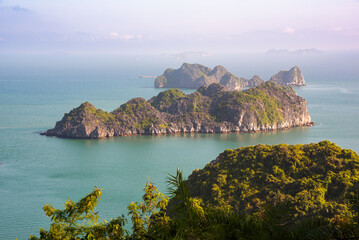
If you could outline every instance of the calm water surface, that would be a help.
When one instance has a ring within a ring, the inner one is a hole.
[[[192,63],[197,62],[213,67],[218,64],[223,65],[236,75],[249,78],[255,74],[260,74],[265,80],[281,69],[288,69],[295,65],[301,67],[308,85],[301,88],[296,88],[297,93],[308,101],[308,109],[317,126],[298,128],[272,133],[208,135],[192,134],[165,136],[136,136],[97,140],[73,140],[40,136],[38,133],[52,127],[64,114],[84,101],[89,101],[97,107],[110,111],[131,98],[140,96],[148,99],[161,91],[153,88],[153,79],[138,79],[138,75],[159,75],[168,67],[178,68],[182,62],[167,57],[153,56],[99,56],[47,56],[0,56],[0,235],[0,239],[25,239],[31,234],[38,234],[40,227],[48,228],[48,220],[42,210],[43,205],[49,203],[58,208],[69,198],[77,201],[95,186],[103,187],[103,197],[99,204],[98,209],[102,218],[115,217],[127,212],[125,207],[132,201],[138,201],[142,195],[142,190],[149,176],[162,192],[166,193],[166,173],[174,173],[179,166],[188,176],[194,168],[201,168],[224,150],[249,145],[286,143],[291,144],[316,142],[327,139],[345,148],[350,148],[359,152],[359,54],[342,54],[315,56],[216,56],[183,60]],[[188,94],[192,90],[185,90]]]

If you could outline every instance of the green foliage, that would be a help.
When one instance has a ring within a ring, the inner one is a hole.
[[[258,212],[251,214],[230,210],[217,209],[205,206],[199,198],[192,197],[188,188],[188,181],[184,180],[182,172],[178,169],[176,175],[169,175],[168,179],[169,189],[171,196],[172,208],[167,209],[168,198],[164,195],[150,182],[146,184],[142,202],[131,203],[128,208],[132,223],[132,234],[123,229],[126,221],[123,217],[97,224],[98,215],[94,213],[94,209],[101,195],[101,190],[97,188],[90,194],[76,203],[68,200],[65,205],[65,210],[58,210],[49,205],[44,205],[44,210],[53,222],[49,230],[40,229],[40,238],[31,235],[29,240],[46,239],[101,239],[105,240],[114,239],[196,239],[217,239],[280,240],[284,239],[289,240],[316,240],[320,239],[327,240],[341,239],[342,240],[357,239],[359,229],[357,224],[343,219],[331,222],[319,216],[310,217],[300,220],[291,219],[296,206],[289,202],[283,202],[276,205],[267,205]],[[354,206],[357,202],[353,198]]]
[[[157,109],[161,111],[162,111],[168,107],[178,99],[186,96],[183,92],[178,89],[169,89],[160,93],[155,97],[153,97],[150,101],[151,105]]]
[[[170,229],[171,239],[250,239],[255,240],[260,239],[265,240],[276,239],[280,240],[284,239],[288,240],[311,239],[351,239],[353,235],[343,229],[339,228],[337,224],[329,221],[319,216],[298,220],[292,220],[292,213],[296,208],[291,202],[283,202],[274,206],[272,205],[266,205],[261,211],[251,214],[239,212],[241,211],[226,210],[204,206],[200,199],[192,197],[188,188],[188,181],[184,181],[181,170],[177,170],[177,175],[170,175],[168,180],[170,193],[172,197],[168,211],[172,214],[169,222],[172,228]]]
[[[290,145],[282,144],[270,146],[266,145],[260,145],[240,148],[233,150],[227,150],[219,155],[216,162],[207,165],[204,169],[194,172],[189,178],[188,184],[193,195],[202,199],[206,206],[223,209],[230,209],[252,213],[259,211],[267,204],[276,204],[287,201],[291,202],[295,207],[292,218],[300,218],[312,215],[319,215],[329,219],[348,217],[352,218],[357,216],[357,211],[353,212],[350,205],[346,199],[356,192],[359,185],[359,156],[351,150],[342,149],[329,141],[323,141],[316,144],[299,145]]]
[[[202,100],[202,95],[198,92],[196,92],[188,96],[191,101],[190,107],[189,110],[191,112],[203,112],[205,106],[203,105],[207,103]],[[208,105],[207,107],[209,107]]]
[[[135,125],[134,126],[139,129],[148,129],[152,126],[151,125],[156,123],[157,121],[157,119],[153,117],[151,118],[144,118],[139,122],[135,123]]]
[[[116,117],[119,122],[123,125],[127,127],[131,126],[138,129],[143,129],[145,130],[150,128],[152,124],[157,124],[158,120],[156,112],[150,104],[145,99],[141,98],[134,98],[121,106],[112,112]]]
[[[358,239],[359,233],[358,217],[359,203],[359,156],[351,150],[343,149],[328,141],[323,141],[316,144],[296,145],[281,144],[277,145],[259,145],[224,151],[218,158],[203,169],[194,171],[188,180],[184,180],[182,172],[178,169],[175,175],[169,174],[167,181],[170,199],[159,191],[150,181],[146,184],[141,202],[133,202],[127,206],[132,225],[132,233],[125,230],[126,220],[123,215],[109,221],[98,222],[99,215],[94,210],[101,197],[101,189],[95,187],[92,193],[83,198],[78,202],[66,201],[63,211],[46,204],[43,209],[52,222],[48,231],[40,228],[40,237],[30,236],[30,240],[45,239],[73,240],[86,239],[194,239],[226,239],[299,240],[306,239],[341,240]]]
[[[254,112],[256,116],[258,125],[264,125],[266,124],[271,125],[283,121],[283,117],[280,111],[283,107],[279,101],[271,94],[267,93],[265,90],[269,88],[265,83],[260,87],[254,88],[244,91],[239,91],[223,92],[218,95],[216,101],[216,105],[212,112],[213,115],[216,116],[217,121],[224,121],[223,116],[223,112],[230,112],[232,108],[242,109],[242,111]],[[279,85],[274,87],[278,87],[277,91],[283,88]]]
[[[69,121],[75,120],[76,121],[81,121],[84,117],[85,114],[91,114],[95,116],[101,121],[104,123],[110,124],[114,122],[116,117],[112,114],[107,112],[100,109],[95,108],[93,105],[88,102],[84,102],[77,108],[73,109],[70,113],[66,114],[65,115],[66,120]]]
[[[167,128],[170,126],[166,123],[162,123],[164,124],[159,124],[159,127],[162,128]]]
[[[148,111],[150,104],[146,102],[146,100],[142,98],[135,98],[117,108],[112,112],[114,115],[118,115],[121,114],[126,115],[130,117],[135,115],[137,113],[146,110],[144,111]]]
[[[94,111],[94,115],[99,118],[105,123],[113,123],[115,120],[115,116],[112,114],[107,112],[100,109],[97,109],[95,113]]]
[[[30,236],[30,240],[43,239],[49,240],[52,239],[70,240],[83,239],[125,239],[123,236],[127,234],[123,227],[125,223],[125,219],[122,217],[111,220],[110,222],[98,223],[98,214],[94,210],[100,199],[102,194],[101,189],[95,187],[92,193],[91,193],[76,203],[71,200],[66,201],[64,210],[55,209],[54,207],[48,204],[43,207],[46,214],[51,219],[52,223],[49,230],[40,229],[40,239],[34,236]]]
[[[81,109],[83,105],[83,111],[87,113],[95,115],[98,118],[103,122],[106,123],[113,123],[115,120],[115,118],[113,114],[107,112],[100,109],[95,108],[93,105],[86,102],[80,106]]]
[[[149,181],[144,188],[145,193],[142,198],[144,202],[132,202],[127,208],[129,211],[128,215],[131,215],[132,227],[133,232],[132,237],[134,239],[146,239],[149,235],[153,235],[160,236],[166,231],[164,231],[168,223],[169,219],[165,212],[167,205],[168,201],[168,197],[159,192],[157,188]]]
[[[51,219],[52,223],[49,230],[40,229],[40,238],[30,235],[30,240],[44,239],[49,240],[55,239],[62,240],[75,240],[86,239],[90,240],[101,239],[114,239],[118,240],[125,239],[147,239],[154,235],[162,239],[166,237],[169,227],[168,223],[170,219],[165,212],[168,201],[168,197],[158,191],[156,187],[149,181],[144,188],[145,193],[142,198],[144,202],[132,202],[127,208],[129,211],[128,215],[131,215],[132,227],[133,232],[130,235],[124,228],[126,221],[124,216],[102,222],[98,222],[98,213],[94,210],[102,194],[100,189],[95,187],[92,193],[91,193],[76,203],[71,200],[66,201],[64,210],[56,209],[48,204],[43,207],[46,214]]]
[[[180,69],[181,70],[183,74],[187,74],[191,79],[196,79],[202,76],[205,76],[208,72],[210,69],[200,64],[195,64],[183,63],[183,64]]]

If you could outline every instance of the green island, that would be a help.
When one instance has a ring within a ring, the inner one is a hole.
[[[274,82],[266,82],[259,86],[242,91],[229,91],[223,85],[216,83],[201,87],[195,92],[191,94],[185,94],[178,89],[169,89],[162,92],[148,100],[141,98],[133,98],[113,111],[109,113],[97,108],[88,102],[84,103],[65,114],[61,121],[57,122],[54,128],[46,131],[43,135],[67,138],[87,138],[87,139],[134,135],[153,135],[183,133],[239,133],[280,130],[298,126],[309,126],[313,125],[307,109],[307,104],[305,100],[296,94],[291,86],[282,86]]]
[[[162,194],[150,181],[146,184],[142,201],[130,203],[127,208],[132,231],[126,228],[127,218],[114,210],[114,215],[119,217],[106,221],[98,221],[99,217],[95,208],[102,195],[101,189],[96,187],[91,193],[77,202],[70,200],[66,202],[64,210],[56,209],[48,204],[43,207],[46,214],[52,220],[49,230],[40,229],[40,237],[30,236],[30,240],[45,239],[216,239],[286,239],[290,240],[311,239],[343,240],[358,239],[359,233],[359,173],[359,155],[352,150],[343,149],[327,140],[318,143],[290,145],[285,144],[248,146],[232,150],[226,150],[200,170],[195,170],[185,181],[180,170],[175,174],[169,175],[167,180],[169,196]]]
[[[219,83],[229,90],[242,90],[244,89],[258,86],[265,82],[262,78],[257,75],[255,75],[249,80],[245,78],[236,76],[228,71],[227,69],[220,65],[216,66],[213,70],[200,64],[195,64],[183,63],[181,67],[177,69],[169,68],[164,71],[164,73],[156,78],[154,84],[155,88],[182,88],[197,89],[202,86],[208,86],[213,83]],[[295,86],[306,86],[305,81],[302,73],[299,67],[295,66],[287,71],[283,70],[272,76],[269,81],[275,82],[281,85],[286,86],[290,85]]]

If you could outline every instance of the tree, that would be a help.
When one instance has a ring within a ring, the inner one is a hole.
[[[52,205],[46,204],[43,209],[48,217],[50,217],[52,222],[49,230],[40,229],[40,238],[30,235],[30,240],[44,239],[55,240],[59,239],[64,240],[91,239],[126,239],[127,232],[123,228],[126,222],[123,216],[121,217],[100,223],[98,221],[98,214],[95,210],[96,206],[101,198],[102,193],[100,188],[95,187],[92,193],[89,194],[76,203],[70,199],[66,201],[64,210],[55,209]]]
[[[273,205],[267,205],[254,213],[242,212],[231,209],[210,207],[203,204],[201,199],[192,197],[187,186],[188,182],[184,179],[181,171],[177,169],[176,175],[169,175],[168,179],[169,189],[171,196],[171,202],[168,206],[169,198],[163,194],[149,181],[145,186],[141,202],[132,202],[127,208],[131,217],[132,227],[132,234],[125,230],[126,219],[122,216],[108,221],[98,223],[98,213],[94,210],[101,197],[101,189],[95,187],[91,193],[76,203],[71,200],[66,201],[64,210],[59,210],[47,204],[43,208],[47,216],[51,218],[52,223],[49,230],[40,229],[40,238],[30,235],[30,240],[46,239],[77,240],[92,240],[96,239],[103,240],[117,239],[128,240],[163,239],[222,239],[277,240],[285,239],[292,240],[299,240],[303,239],[310,240],[341,240],[358,239],[358,215],[347,219],[339,218],[334,222],[320,216],[310,216],[300,219],[292,218],[295,205],[290,202],[284,202]],[[351,205],[356,212],[359,205],[359,199],[356,194],[351,200]]]
[[[145,186],[145,193],[142,198],[144,202],[132,202],[127,208],[129,211],[128,215],[131,215],[132,227],[133,232],[132,239],[149,239],[154,238],[151,236],[156,236],[155,240],[157,238],[163,239],[167,237],[168,228],[167,229],[170,218],[167,216],[165,211],[168,203],[168,197],[158,191],[158,189],[149,181]]]

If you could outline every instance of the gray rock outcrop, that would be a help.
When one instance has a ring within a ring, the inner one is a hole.
[[[278,73],[272,76],[270,80],[269,81],[275,82],[281,85],[285,85],[285,86],[289,85],[298,86],[304,86],[306,85],[305,82],[303,75],[299,67],[295,66],[288,71],[281,71]]]

